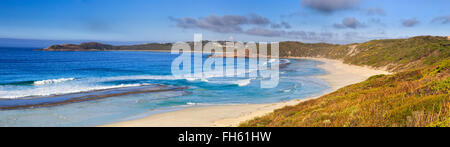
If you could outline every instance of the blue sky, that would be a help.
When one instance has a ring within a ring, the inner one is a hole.
[[[266,41],[282,41],[287,40],[309,42],[351,43],[383,38],[402,38],[420,35],[428,35],[445,36],[450,35],[450,0],[304,0],[38,0],[0,0],[0,38],[36,39],[51,40],[93,40],[116,41],[138,41],[159,42],[192,41],[194,33],[203,33],[203,39],[212,40]]]

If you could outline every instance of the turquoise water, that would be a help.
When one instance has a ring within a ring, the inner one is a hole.
[[[260,78],[214,77],[206,79],[187,79],[174,77],[171,73],[171,62],[180,55],[161,52],[104,51],[94,52],[58,52],[34,51],[29,48],[0,48],[1,54],[0,59],[0,106],[11,103],[13,101],[57,95],[65,95],[75,93],[87,93],[97,90],[116,88],[144,86],[150,84],[156,84],[179,87],[187,87],[187,89],[170,91],[133,94],[55,106],[13,110],[0,110],[0,126],[92,126],[144,117],[156,113],[181,109],[188,107],[221,104],[266,103],[284,101],[299,98],[303,98],[326,92],[330,89],[328,83],[313,77],[325,73],[325,71],[315,66],[320,62],[308,60],[282,60],[291,63],[280,69],[280,79],[277,87],[268,89],[260,88]],[[202,57],[206,59],[206,54]]]

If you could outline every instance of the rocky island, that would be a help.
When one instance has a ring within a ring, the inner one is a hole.
[[[150,51],[163,50],[170,50],[172,45],[171,43],[151,43],[136,45],[125,45],[117,46],[106,44],[95,42],[84,42],[86,43],[74,44],[69,44],[53,45],[43,49],[39,49],[42,51],[101,51],[122,50],[146,50]]]

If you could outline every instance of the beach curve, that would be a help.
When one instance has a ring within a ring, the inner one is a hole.
[[[109,124],[99,126],[101,127],[232,127],[237,126],[241,123],[256,117],[262,116],[272,112],[277,109],[287,106],[292,106],[308,100],[320,97],[328,93],[323,94],[318,96],[281,102],[264,104],[243,104],[223,105],[219,105],[187,108],[185,109],[152,115],[141,119],[120,122]],[[305,59],[323,62],[324,63],[317,66],[327,71],[327,74],[316,76],[319,78],[329,83],[332,92],[343,87],[363,81],[371,76],[381,74],[391,74],[391,73],[383,70],[371,69],[373,68],[344,64],[342,61],[322,58],[300,57],[294,57],[290,59]]]

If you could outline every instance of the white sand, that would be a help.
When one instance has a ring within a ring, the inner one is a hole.
[[[236,126],[243,122],[251,119],[255,117],[262,116],[282,107],[291,105],[295,105],[309,99],[318,98],[316,97],[306,99],[283,102],[264,104],[247,104],[227,105],[203,107],[196,107],[170,112],[152,115],[141,119],[104,125],[106,127],[183,127],[213,127],[217,126],[219,127]],[[381,74],[391,74],[385,71],[372,69],[367,67],[363,67],[345,64],[340,61],[321,58],[297,58],[300,59],[307,59],[325,62],[318,67],[325,69],[329,74],[318,76],[318,77],[328,82],[333,90],[334,91],[345,86],[363,81],[371,76]]]

